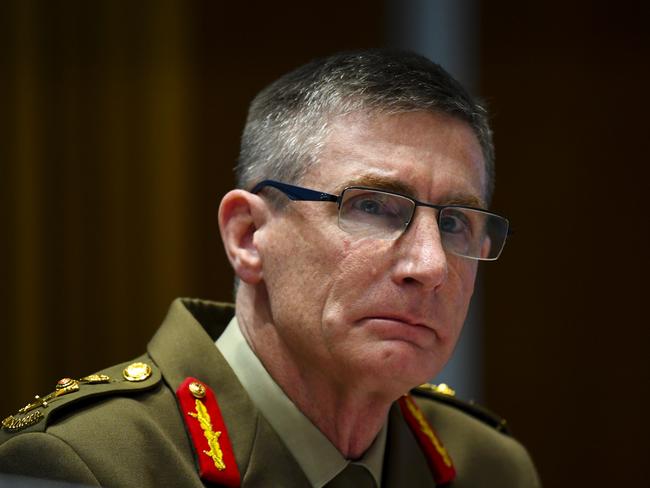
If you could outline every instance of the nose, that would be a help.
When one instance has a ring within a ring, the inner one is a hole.
[[[437,220],[437,211],[419,211],[405,233],[396,242],[397,250],[396,259],[393,270],[393,280],[400,285],[418,285],[427,291],[435,291],[446,281],[448,273],[448,263],[446,254],[442,246]]]

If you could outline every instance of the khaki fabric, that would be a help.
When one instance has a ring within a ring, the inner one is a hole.
[[[274,429],[296,460],[314,488],[322,488],[350,464],[349,462],[329,440],[297,407],[274,380],[252,350],[241,332],[236,318],[233,318],[217,341],[216,345],[252,401]],[[355,463],[364,466],[375,481],[374,485],[380,488],[387,431],[386,423],[369,448]]]
[[[344,470],[335,477],[330,482],[326,484],[325,488],[346,488],[350,487],[361,488],[378,488],[373,477],[369,470],[360,465],[354,464],[349,464]]]
[[[80,395],[76,402],[57,407],[53,403],[49,408],[54,409],[39,428],[4,436],[0,449],[0,472],[71,481],[93,486],[116,487],[204,487],[197,472],[194,451],[183,423],[174,392],[186,377],[192,376],[206,383],[215,393],[231,440],[244,487],[309,487],[309,482],[293,457],[262,415],[258,411],[213,343],[233,316],[234,309],[227,305],[186,299],[175,301],[161,327],[149,344],[146,356],[138,359],[148,361],[163,375],[155,386],[143,390],[121,391],[102,397],[84,396],[91,388],[70,395]],[[423,396],[416,397],[416,401],[438,433],[454,461],[458,475],[453,487],[539,487],[536,471],[525,449],[514,440],[455,408]],[[390,411],[382,485],[386,487],[435,486],[425,457],[396,405]]]

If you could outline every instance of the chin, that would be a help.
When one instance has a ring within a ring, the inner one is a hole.
[[[398,395],[405,393],[412,388],[429,381],[443,368],[444,364],[432,351],[424,351],[410,344],[391,344],[387,347],[383,347],[381,353],[365,362],[365,367],[377,382],[380,388],[395,389]],[[371,363],[372,367],[368,368]]]

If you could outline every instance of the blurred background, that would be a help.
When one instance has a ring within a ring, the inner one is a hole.
[[[442,378],[456,381],[461,397],[478,399],[505,417],[536,460],[545,486],[650,486],[648,458],[650,377],[647,307],[648,245],[648,88],[650,84],[650,7],[639,1],[517,2],[513,0],[367,1],[232,3],[204,1],[43,2],[15,0],[2,3],[0,19],[0,372],[4,376],[0,418],[14,412],[36,394],[49,393],[60,376],[78,377],[140,354],[175,296],[231,300],[233,279],[218,236],[216,216],[220,196],[234,185],[233,170],[248,103],[258,90],[280,75],[310,59],[344,49],[390,45],[412,48],[443,64],[491,107],[497,148],[497,189],[493,208],[511,217],[516,232],[499,263],[483,265],[477,297],[458,358]]]

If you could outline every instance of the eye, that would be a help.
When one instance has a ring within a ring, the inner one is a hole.
[[[380,202],[375,199],[366,198],[364,199],[359,198],[355,200],[353,204],[353,208],[354,208],[368,214],[377,215],[385,213],[384,205]]]
[[[349,204],[351,210],[365,216],[396,218],[401,218],[403,211],[400,200],[388,194],[369,192],[357,195],[350,199]]]
[[[405,228],[414,212],[414,202],[406,197],[378,190],[359,188],[349,188],[344,191],[339,210],[339,226],[344,230],[350,233],[363,236],[385,238],[396,238]]]
[[[444,212],[440,214],[439,223],[440,232],[452,234],[469,233],[471,232],[471,224],[468,218],[462,211],[446,208]]]

